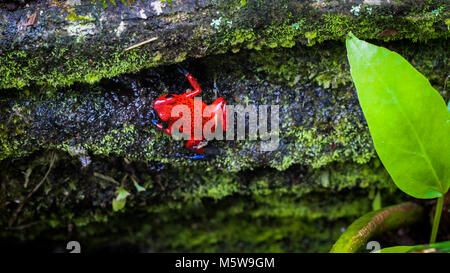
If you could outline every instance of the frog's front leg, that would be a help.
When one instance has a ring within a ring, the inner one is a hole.
[[[178,63],[177,67],[178,71],[182,73],[186,76],[194,90],[186,93],[183,95],[187,98],[194,97],[200,94],[202,91],[200,86],[196,79],[184,68],[180,65]]]
[[[186,94],[186,97],[195,97],[195,96],[200,94],[202,91],[200,86],[196,79],[190,74],[189,73],[185,75],[188,79],[191,85],[194,89],[194,91],[192,91]]]
[[[163,132],[168,134],[171,135],[171,129],[169,128],[164,128],[163,124],[162,123],[158,123],[158,121],[153,119],[152,122],[157,128]]]

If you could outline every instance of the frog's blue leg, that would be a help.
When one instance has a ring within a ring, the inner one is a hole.
[[[204,159],[207,157],[204,155],[196,155],[192,156],[189,156],[188,158],[196,160],[200,159]]]
[[[215,98],[217,101],[218,95],[220,92],[217,86],[216,81],[216,77],[217,79],[216,73],[214,73],[214,77],[213,82],[214,88]]]
[[[190,73],[184,68],[184,67],[179,64],[176,65],[178,71],[183,74],[185,75]]]

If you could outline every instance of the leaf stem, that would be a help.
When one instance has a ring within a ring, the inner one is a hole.
[[[444,196],[440,197],[439,197],[437,202],[435,214],[433,224],[431,236],[430,240],[430,244],[432,244],[436,242],[437,233],[438,229],[444,202]]]

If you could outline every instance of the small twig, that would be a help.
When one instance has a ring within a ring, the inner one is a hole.
[[[24,185],[24,189],[25,187],[26,189],[29,182],[29,178],[32,172],[32,168],[28,168],[25,173],[23,170],[22,173],[23,173],[25,180]]]
[[[165,191],[165,187],[162,185],[160,176],[158,175],[156,178],[156,180],[160,187],[162,191]]]
[[[124,162],[128,165],[132,163],[131,162],[129,159],[125,158],[123,158]]]
[[[130,50],[143,45],[149,43],[158,39],[158,37],[153,37],[147,40],[134,45],[127,48],[122,51],[124,52]]]
[[[94,176],[107,181],[117,184],[119,184],[119,182],[118,182],[114,179],[108,176],[104,175],[100,173],[94,172],[93,174]]]
[[[139,180],[136,175],[134,168],[132,166],[128,166],[131,173],[131,179],[137,181],[135,182],[139,184]],[[129,159],[125,158],[123,158],[125,163],[128,165],[130,165],[132,163]]]
[[[138,183],[139,185],[140,181],[135,174],[133,170],[132,176],[131,174],[131,178],[135,180],[136,182],[137,183]]]
[[[18,215],[21,211],[23,207],[26,202],[41,186],[46,180],[54,164],[56,157],[55,153],[53,153],[50,162],[49,167],[46,173],[42,179],[25,198],[20,204],[17,208],[13,213],[11,217],[8,222],[8,228],[11,228],[13,224],[17,218]]]
[[[124,174],[126,175],[122,178],[121,183],[122,187],[123,186],[125,182],[128,177],[128,174]]]
[[[39,223],[41,221],[35,221],[37,222],[33,222],[26,224],[22,225],[9,228],[12,230],[22,230],[30,227],[35,225]]]

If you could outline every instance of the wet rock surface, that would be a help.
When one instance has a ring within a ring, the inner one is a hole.
[[[176,141],[155,129],[151,121],[154,117],[152,101],[165,93],[180,93],[190,87],[188,81],[172,66],[165,66],[104,80],[94,85],[79,84],[57,90],[35,86],[20,92],[5,89],[0,98],[1,150],[2,161],[0,201],[2,212],[3,242],[20,248],[17,242],[45,242],[48,251],[62,251],[70,238],[78,238],[86,251],[197,251],[327,251],[350,221],[370,209],[376,193],[382,194],[383,206],[404,200],[406,196],[396,191],[388,175],[375,155],[365,122],[349,77],[344,48],[340,43],[327,43],[321,48],[302,48],[250,51],[186,61],[182,64],[195,75],[204,91],[202,97],[208,103],[214,100],[214,81],[229,104],[280,104],[280,146],[274,152],[262,152],[259,148],[260,141],[212,141],[209,145],[216,147],[220,153],[206,160],[192,160],[182,141]],[[428,77],[439,92],[448,100],[448,88],[445,84],[448,50],[441,40],[428,44],[391,43],[387,46],[403,55]],[[114,212],[112,204],[122,189],[129,193],[123,209]],[[34,194],[28,198],[30,191],[40,183],[48,171],[46,179]],[[49,169],[51,158],[56,155],[55,166]],[[439,54],[429,52],[431,45]]]
[[[78,239],[86,251],[207,251],[326,252],[351,221],[373,208],[372,202],[379,193],[384,207],[407,199],[406,195],[398,192],[377,157],[350,77],[343,38],[348,31],[401,54],[428,78],[445,100],[449,99],[447,2],[409,1],[360,1],[341,3],[337,1],[245,1],[225,1],[217,7],[206,1],[172,1],[158,15],[150,1],[136,1],[131,9],[121,5],[103,7],[103,3],[70,6],[64,1],[51,1],[56,4],[47,8],[48,1],[27,1],[28,9],[16,1],[8,1],[17,7],[0,5],[0,89],[0,246],[33,247],[61,253],[69,240]],[[260,151],[261,140],[242,140],[212,141],[207,145],[216,152],[206,160],[194,160],[184,141],[177,141],[155,129],[152,121],[156,115],[151,105],[157,97],[169,93],[181,94],[190,86],[185,77],[178,72],[174,63],[181,63],[197,78],[203,90],[202,99],[209,105],[215,98],[214,82],[228,104],[245,106],[278,105],[280,118],[279,145],[275,151]],[[127,51],[123,49],[157,35],[159,40]],[[36,11],[37,17],[33,25],[24,26]]]
[[[262,105],[279,105],[279,149],[267,152],[260,149],[261,140],[249,140],[248,134],[244,140],[211,141],[209,146],[218,148],[218,154],[205,160],[190,160],[193,153],[184,148],[184,141],[176,141],[158,131],[152,123],[156,116],[151,104],[157,97],[169,93],[181,94],[191,87],[185,77],[172,66],[161,67],[102,81],[96,85],[79,84],[60,90],[46,89],[38,86],[29,89],[23,94],[11,90],[2,92],[0,121],[1,127],[2,159],[18,157],[42,149],[55,149],[72,153],[123,156],[140,161],[154,160],[175,165],[213,166],[220,169],[234,171],[267,166],[283,170],[294,164],[299,164],[320,167],[335,161],[349,161],[364,163],[375,157],[371,141],[346,64],[344,48],[338,43],[328,43],[319,50],[299,47],[292,49],[265,51],[248,51],[231,55],[219,55],[183,63],[198,80],[203,89],[202,98],[206,103],[211,103],[216,95],[213,87],[215,78],[220,93],[230,105],[255,106],[257,110]],[[428,56],[426,44],[417,44],[415,49],[411,51],[403,44],[392,44],[393,49],[397,49],[426,75],[430,75],[432,82],[444,97],[448,97],[448,89],[445,85],[445,74],[448,69],[446,51],[443,56]],[[434,42],[436,52],[445,46],[442,42]]]

